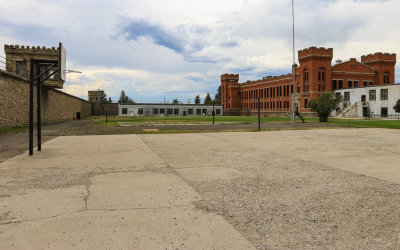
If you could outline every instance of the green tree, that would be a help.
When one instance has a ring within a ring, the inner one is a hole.
[[[399,98],[396,104],[393,108],[394,108],[395,112],[400,113],[400,100]]]
[[[104,90],[97,89],[99,90],[97,91],[101,91],[100,98],[100,103],[107,103],[107,97],[106,99],[107,95],[108,94],[105,94]]]
[[[212,104],[213,102],[209,92],[207,92],[207,94],[204,100],[204,104]]]
[[[179,103],[178,99],[173,99],[172,104],[179,104]]]
[[[117,102],[124,104],[131,103],[135,103],[132,98],[131,98],[126,95],[124,90],[122,90],[120,94],[119,101]]]
[[[221,104],[221,86],[219,86],[217,90],[217,94],[215,96],[214,100],[215,104]]]
[[[333,93],[335,92],[325,92],[320,95],[317,99],[313,99],[309,101],[308,107],[317,112],[319,119],[320,122],[327,122],[329,116],[331,112],[339,107],[343,100],[343,99],[342,95],[338,94]]]
[[[112,103],[112,101],[111,97],[109,97],[107,103]]]
[[[195,104],[200,104],[201,100],[199,95],[198,94],[195,98]]]

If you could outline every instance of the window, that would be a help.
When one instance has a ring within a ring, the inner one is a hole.
[[[188,113],[189,115],[193,115],[193,109],[188,109]]]
[[[297,93],[300,93],[300,84],[298,84],[297,87]]]
[[[175,115],[179,114],[179,109],[174,109],[174,113]]]
[[[375,101],[376,99],[376,90],[369,90],[369,100],[371,101]]]
[[[372,86],[373,84],[373,82],[371,80],[369,83],[369,86]]]
[[[168,114],[173,114],[173,109],[172,108],[168,108],[167,110]]]
[[[388,89],[381,89],[380,94],[380,99],[383,100],[388,100]]]
[[[390,73],[389,72],[385,72],[384,75],[384,84],[389,84]]]
[[[348,88],[352,88],[352,84],[353,82],[349,80],[348,83]]]
[[[381,117],[387,117],[388,115],[388,108],[386,107],[381,107]]]
[[[201,115],[201,109],[196,109],[196,113],[197,115]]]
[[[338,80],[338,86],[339,84],[338,88],[341,89],[343,88],[343,80]]]
[[[24,61],[17,61],[16,64],[16,74],[23,77],[27,77],[27,63]]]
[[[158,108],[154,108],[153,110],[153,114],[158,114],[159,112],[158,113],[159,109]]]
[[[354,64],[351,65],[351,70],[356,70],[356,65]]]
[[[367,81],[363,81],[363,86],[368,86],[368,82]]]
[[[143,108],[138,108],[138,114],[141,115],[143,114]]]
[[[318,82],[321,83],[325,83],[325,69],[323,68],[319,68],[318,73]]]
[[[129,109],[126,108],[122,108],[122,114],[127,114],[127,110]]]
[[[344,92],[344,101],[349,102],[350,100],[350,92]]]
[[[160,114],[165,114],[165,109],[163,108],[160,109]]]
[[[336,80],[332,80],[332,89],[335,90],[337,89],[337,81]]]
[[[221,110],[220,109],[216,109],[216,114],[219,115],[221,114]]]
[[[303,83],[308,83],[309,77],[309,73],[307,67],[305,70],[304,68],[303,75]]]
[[[294,89],[293,84],[291,84],[291,92],[292,94]]]
[[[354,81],[353,84],[354,82],[354,87],[358,87],[358,81]]]
[[[305,106],[303,107],[307,108],[308,106],[308,99],[304,99],[304,102]]]
[[[309,92],[309,85],[307,84],[306,83],[303,87],[303,91],[305,92]]]
[[[206,115],[207,113],[207,109],[202,109],[202,114]]]

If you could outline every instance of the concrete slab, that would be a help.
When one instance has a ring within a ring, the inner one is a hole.
[[[194,201],[202,199],[191,187],[175,174],[167,174],[152,172],[133,172],[131,173],[118,173],[103,175],[99,175],[91,179],[92,183],[89,190],[91,194],[88,200],[88,209],[120,209],[143,208],[154,208],[180,206],[190,205]]]
[[[194,210],[193,206],[179,208],[149,209],[118,210],[110,211],[104,210],[90,211],[48,219],[22,223],[9,226],[0,226],[0,244],[3,249],[118,249],[255,249],[252,245],[228,223],[219,216]]]
[[[206,167],[203,167],[201,168],[189,168],[177,169],[176,172],[183,177],[185,181],[201,182],[214,181],[223,180],[234,179],[242,177],[246,177],[247,176],[243,173],[237,170],[228,168]]]

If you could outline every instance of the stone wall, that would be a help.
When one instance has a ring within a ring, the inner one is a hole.
[[[0,129],[15,126],[24,126],[28,125],[29,119],[29,82],[24,78],[8,72],[0,70]],[[89,116],[92,110],[91,103],[87,102],[87,101],[60,91],[43,87],[42,90],[41,102],[42,112],[42,122],[45,123],[74,119],[76,112],[81,112],[81,118]],[[34,121],[36,121],[36,100],[34,102]],[[36,84],[34,90],[34,100],[36,99]]]
[[[118,103],[109,103],[105,104],[97,103],[92,103],[92,115],[105,115],[107,110],[107,114],[111,116],[117,116],[118,114]]]

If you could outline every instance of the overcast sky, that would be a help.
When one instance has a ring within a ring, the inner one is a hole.
[[[199,94],[203,97],[209,92],[214,95],[220,83],[220,75],[224,73],[239,73],[241,82],[258,79],[265,75],[279,75],[290,72],[292,60],[291,39],[291,0],[111,0],[0,0],[0,54],[5,44],[56,46],[60,40],[67,51],[67,69],[82,70],[83,74],[68,74],[64,91],[87,99],[87,90],[102,89],[116,102],[122,89],[137,102],[150,102],[171,101],[175,98],[185,102]],[[360,59],[361,55],[376,52],[400,53],[400,31],[399,24],[400,0],[295,0],[296,50],[312,46],[334,47],[334,59],[348,60],[351,56]],[[396,80],[400,79],[398,62]]]

